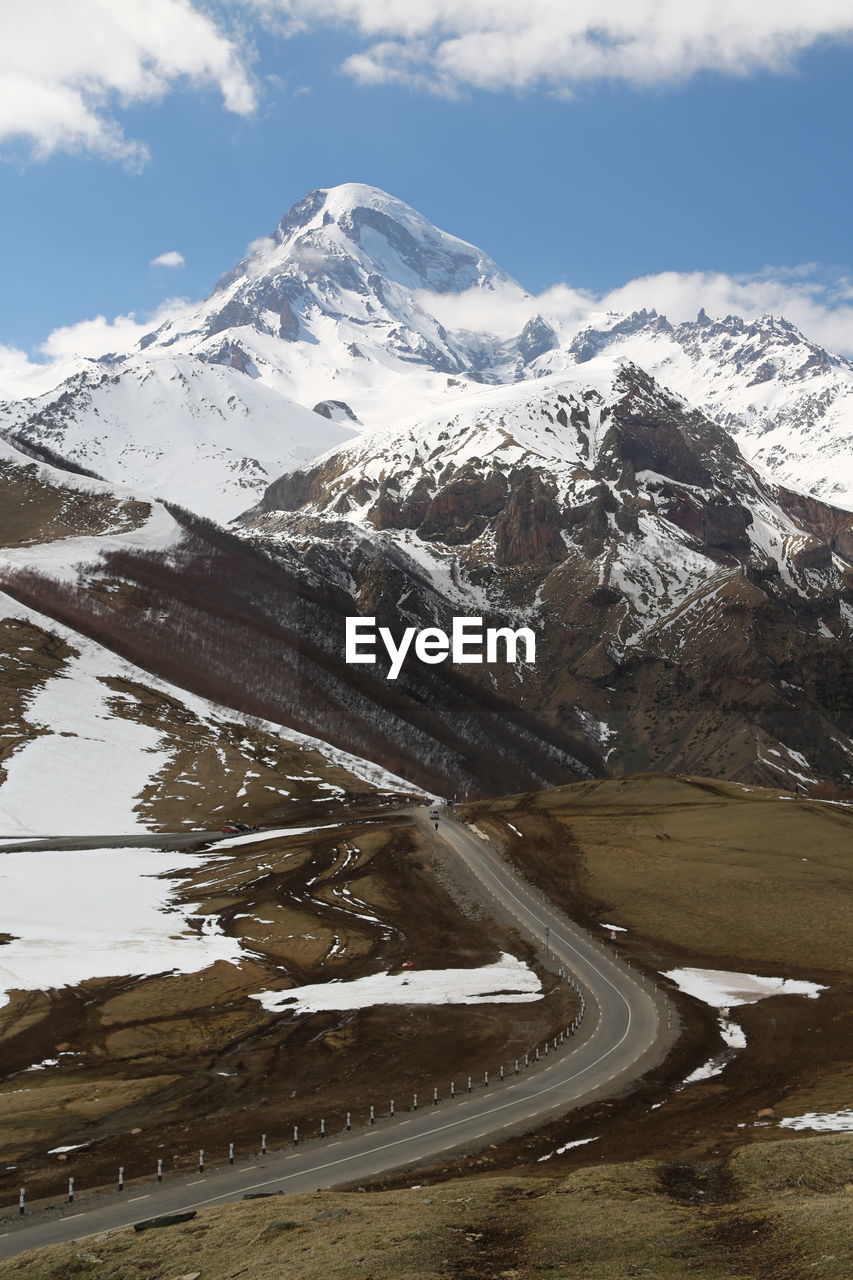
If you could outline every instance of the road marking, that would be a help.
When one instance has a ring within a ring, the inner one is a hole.
[[[133,1197],[128,1199],[127,1203],[131,1203],[146,1198],[150,1198],[150,1193],[146,1193],[146,1194]]]

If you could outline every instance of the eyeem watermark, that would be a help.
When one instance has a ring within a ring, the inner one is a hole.
[[[436,626],[419,630],[412,626],[405,629],[398,644],[389,628],[376,626],[376,617],[346,617],[345,661],[350,664],[376,664],[378,642],[383,645],[390,660],[389,679],[397,678],[410,651],[422,663],[433,665],[449,660],[454,664],[515,663],[520,660],[532,665],[536,659],[536,636],[530,628],[524,627],[514,630],[508,627],[484,628],[482,617],[457,616],[453,618],[451,634]],[[519,658],[520,647],[524,657]]]

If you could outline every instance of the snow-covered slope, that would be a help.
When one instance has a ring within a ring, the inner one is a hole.
[[[695,321],[675,325],[653,311],[625,315],[609,313],[535,361],[531,370],[537,374],[565,369],[604,353],[632,360],[729,430],[749,460],[768,471],[780,483],[853,510],[853,362],[819,348],[786,319],[767,315],[748,323],[736,315],[713,321],[702,310]]]
[[[243,510],[255,492],[283,470],[296,467],[352,435],[352,428],[314,413],[268,387],[262,381],[226,366],[208,363],[193,356],[164,355],[159,358],[131,357],[108,370],[84,371],[35,401],[5,406],[1,426],[18,440],[42,444],[116,483],[133,486],[223,521]]]

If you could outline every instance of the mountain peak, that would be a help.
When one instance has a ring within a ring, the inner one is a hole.
[[[492,288],[497,283],[515,283],[498,265],[477,247],[436,227],[412,206],[378,188],[363,183],[345,183],[333,187],[315,189],[294,204],[281,219],[273,235],[256,243],[247,257],[217,283],[216,292],[221,293],[241,279],[251,278],[284,268],[311,279],[326,273],[339,276],[342,259],[352,259],[361,270],[376,274],[411,291],[459,292],[474,287]]]

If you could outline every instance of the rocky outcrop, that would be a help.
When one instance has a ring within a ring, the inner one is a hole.
[[[561,530],[562,521],[561,514],[552,494],[538,475],[532,473],[525,476],[512,487],[507,502],[494,524],[495,548],[495,562],[501,566],[545,566],[559,563],[566,558],[566,547]]]
[[[345,418],[354,422],[358,421],[357,417],[350,407],[345,401],[331,399],[318,402],[313,407],[313,412],[328,419],[339,418]]]
[[[853,562],[853,512],[833,507],[815,498],[780,487],[777,492],[778,504],[803,528],[812,533],[820,540],[828,544],[829,548],[846,560]]]
[[[518,344],[519,352],[525,365],[558,346],[559,341],[554,329],[539,314],[529,320],[525,325],[520,336]]]
[[[832,564],[832,553],[830,545],[814,537],[809,537],[791,550],[791,560],[796,569],[803,571],[809,570],[822,571],[828,571]]]

